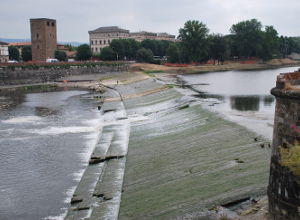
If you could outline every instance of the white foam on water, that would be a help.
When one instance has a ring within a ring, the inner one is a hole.
[[[82,133],[93,132],[97,129],[95,127],[87,126],[71,126],[69,127],[48,127],[40,129],[27,129],[26,132],[29,133],[37,134],[42,135],[57,135],[69,133]]]
[[[36,123],[41,121],[41,117],[35,116],[24,116],[20,117],[15,117],[10,119],[4,120],[1,122],[11,124],[26,123]]]
[[[85,169],[83,169],[79,170],[79,171],[72,174],[73,178],[73,180],[76,180],[74,181],[79,182],[81,180],[82,176],[85,171]]]
[[[42,219],[45,220],[64,220],[67,214],[67,210],[68,212],[67,208],[62,208],[61,210],[64,212],[60,215],[54,216],[48,216]]]
[[[64,201],[64,203],[69,204],[70,204],[72,197],[76,189],[76,186],[69,188],[68,190],[63,193],[67,196],[66,197]]]
[[[121,165],[121,167],[117,170],[117,174],[116,178],[114,182],[119,188],[118,190],[113,197],[113,199],[109,201],[109,206],[107,206],[108,210],[105,216],[104,215],[104,220],[117,220],[118,218],[119,211],[121,199],[122,189],[125,168],[126,160],[124,160],[124,161]]]
[[[92,154],[95,147],[99,140],[100,136],[100,131],[98,132],[94,132],[90,134],[84,136],[85,140],[86,138],[87,140],[85,143],[85,147],[82,152],[79,153],[79,154],[81,161],[85,162],[86,163],[88,162]]]
[[[142,121],[148,120],[150,118],[147,116],[136,114],[131,114],[133,115],[129,115],[128,117],[131,122]]]

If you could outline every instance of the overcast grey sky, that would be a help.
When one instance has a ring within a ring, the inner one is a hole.
[[[280,35],[295,36],[300,36],[300,0],[155,0],[46,0],[0,0],[1,5],[0,22],[0,37],[5,38],[30,38],[30,30],[29,19],[43,17],[56,19],[58,28],[58,41],[73,41],[88,42],[88,31],[95,29],[101,26],[110,26],[115,25],[133,31],[137,31],[166,32],[177,35],[179,30],[187,20],[199,20],[206,24],[211,33],[215,33],[228,34],[231,25],[243,20],[257,18],[264,25],[273,25]]]

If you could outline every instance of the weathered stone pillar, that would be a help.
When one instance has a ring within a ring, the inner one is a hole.
[[[269,206],[269,212],[273,220],[300,220],[300,86],[298,87],[300,76],[300,72],[296,72],[294,73],[282,74],[277,77],[277,86],[270,91],[276,98],[276,105],[274,125],[272,151],[269,184],[268,188]]]

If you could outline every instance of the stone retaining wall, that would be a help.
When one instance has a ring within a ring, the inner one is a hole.
[[[272,89],[271,93],[276,97],[276,104],[273,139],[271,164],[270,171],[270,179],[268,188],[269,206],[269,210],[273,220],[296,220],[300,219],[300,156],[300,92],[298,88],[300,77],[300,71],[292,73],[282,74],[277,77],[276,87]]]
[[[75,75],[96,74],[103,73],[128,71],[128,64],[121,64],[119,65],[108,65],[86,66],[71,66],[68,68],[57,67],[49,68],[41,67],[38,69],[22,69],[21,67],[17,67],[13,69],[11,68],[0,68],[0,86],[16,85],[23,84],[43,83],[47,82],[51,82],[59,79],[66,76]]]

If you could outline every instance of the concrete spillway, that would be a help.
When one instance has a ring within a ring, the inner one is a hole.
[[[83,216],[92,219],[167,219],[198,218],[208,219],[214,216],[213,212],[208,210],[214,206],[251,196],[265,194],[268,177],[268,170],[270,150],[267,146],[267,141],[256,134],[234,123],[222,119],[216,114],[203,109],[195,97],[185,96],[174,89],[168,88],[152,79],[148,79],[129,84],[120,84],[115,87],[124,99],[120,99],[113,91],[107,91],[102,109],[103,113],[114,117],[109,119],[115,123],[103,127],[102,135],[92,157],[103,158],[107,155],[124,156],[110,160],[104,160],[100,163],[90,165],[75,193],[73,203],[66,219],[76,219]],[[120,144],[121,139],[113,141],[117,132],[121,138],[122,128],[117,126],[124,126],[126,121],[129,137],[128,152],[117,148],[114,154],[108,154],[108,149],[113,146],[110,143]],[[123,116],[116,116],[115,112],[124,112]],[[124,180],[120,174],[121,169],[124,174]],[[89,182],[91,187],[86,187]]]

